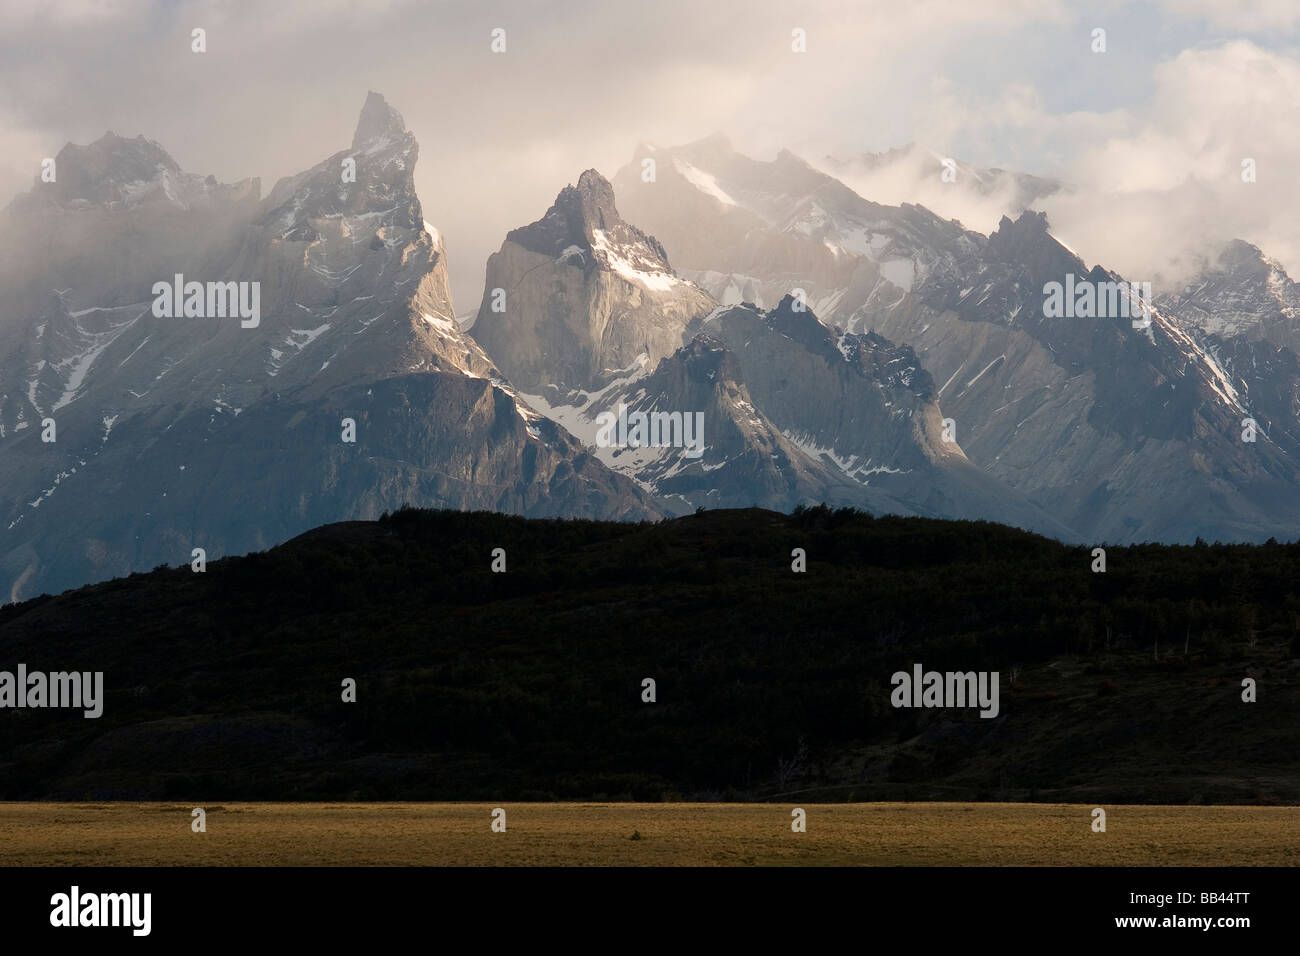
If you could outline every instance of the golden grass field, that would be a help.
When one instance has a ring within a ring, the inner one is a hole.
[[[505,804],[507,832],[491,832],[491,804],[444,803],[382,804],[233,803],[207,806],[207,833],[191,832],[191,804],[159,803],[58,804],[0,803],[0,865],[651,865],[1007,865],[1295,865],[1300,862],[1300,807],[1107,806],[1107,833],[1091,832],[1091,805],[896,803],[806,805],[807,833],[791,832],[791,804]]]

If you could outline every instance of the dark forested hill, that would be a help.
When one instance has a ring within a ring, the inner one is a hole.
[[[79,711],[0,709],[0,799],[83,799],[765,799],[800,794],[800,800],[933,799],[1300,803],[1300,544],[1107,548],[1105,573],[1093,573],[1091,551],[992,524],[884,517],[816,508],[787,516],[755,509],[707,512],[657,524],[533,520],[490,514],[404,510],[379,521],[328,525],[266,552],[213,562],[204,571],[162,569],[0,609],[0,669],[104,671],[104,716],[85,720]],[[890,674],[916,665],[940,671],[998,670],[1001,710],[990,720],[973,710],[892,708]],[[1257,681],[1257,702],[1242,702],[1242,680]],[[806,551],[807,572],[790,569],[795,548]],[[356,702],[341,699],[347,678],[356,680]],[[655,680],[655,702],[642,701],[644,679]],[[491,571],[497,548],[504,549],[505,573]]]

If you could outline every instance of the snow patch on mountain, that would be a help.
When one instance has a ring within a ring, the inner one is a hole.
[[[1157,313],[1153,313],[1153,326],[1158,322],[1161,329],[1188,358],[1192,362],[1205,370],[1205,381],[1220,399],[1226,404],[1243,413],[1247,411],[1246,407],[1233,383],[1211,351],[1203,347],[1190,335],[1173,322],[1166,319]]]
[[[128,329],[147,313],[146,309],[129,319],[100,332],[90,332],[77,325],[73,331],[81,340],[83,346],[80,350],[51,365],[61,376],[66,374],[63,391],[59,399],[55,401],[50,410],[57,411],[76,399],[81,390],[92,367],[100,355],[108,348]],[[81,315],[100,310],[84,310]],[[107,311],[120,311],[122,307],[118,307]]]
[[[625,255],[622,248],[611,243],[603,230],[593,229],[593,249],[614,272],[653,291],[670,291],[683,284],[681,280],[669,273],[661,271],[651,273],[638,268],[631,258]],[[645,262],[644,257],[638,257],[639,262]]]
[[[878,474],[899,474],[908,473],[910,469],[891,468],[887,465],[873,465],[870,456],[863,462],[858,455],[843,456],[833,449],[818,445],[809,433],[803,433],[792,430],[783,430],[782,434],[794,444],[815,460],[828,460],[847,476],[864,485],[869,485],[871,476]]]
[[[674,166],[678,172],[700,191],[716,199],[727,206],[738,206],[737,202],[720,187],[715,176],[701,170],[679,158],[674,157]]]
[[[880,263],[879,267],[881,273],[886,279],[905,292],[911,292],[917,275],[917,270],[915,262],[909,259],[892,259]]]

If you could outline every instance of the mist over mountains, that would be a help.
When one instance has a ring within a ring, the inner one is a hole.
[[[455,323],[441,236],[424,221],[411,179],[419,148],[395,110],[373,94],[366,100],[351,147],[278,184],[262,199],[256,182],[231,187],[179,174],[155,143],[107,136],[88,147],[64,151],[77,192],[33,193],[6,212],[6,240],[29,249],[26,257],[8,257],[3,292],[9,314],[0,326],[0,428],[4,539],[0,554],[11,600],[164,563],[188,562],[195,547],[212,556],[261,548],[344,514],[369,518],[413,500],[530,514],[651,517],[663,512],[633,481],[610,473],[566,433],[519,403],[488,357]],[[152,285],[177,274],[199,281],[259,282],[262,315],[255,329],[231,319],[157,318],[152,309]],[[340,182],[343,158],[355,159],[356,182]],[[43,442],[41,421],[56,419],[55,442]],[[361,440],[343,442],[344,418],[353,422]]]
[[[413,179],[421,148],[398,111],[375,92],[367,95],[349,145],[264,192],[256,178],[229,184],[182,169],[160,143],[112,134],[56,154],[57,178],[38,182],[4,211],[0,244],[0,598],[14,601],[140,570],[263,549],[323,523],[377,517],[404,504],[547,517],[653,520],[702,508],[762,507],[785,511],[819,501],[879,513],[996,521],[1073,543],[1252,541],[1300,536],[1300,388],[1294,283],[1265,249],[1232,241],[1180,289],[1156,288],[1144,326],[1123,315],[1047,316],[1043,292],[1051,282],[1101,288],[1132,278],[1081,258],[1056,239],[1035,202],[1071,187],[1026,173],[980,168],[918,150],[809,162],[787,149],[768,162],[744,155],[721,135],[671,148],[642,144],[613,176],[577,169],[547,210],[524,210],[486,265],[482,298],[468,331],[457,321],[446,264],[456,242],[427,221]],[[1008,212],[986,233],[935,213],[920,200],[942,188],[974,210],[1002,204]],[[195,282],[206,291],[181,311],[160,315],[156,285]],[[258,315],[210,314],[211,301],[256,283]],[[919,201],[886,202],[856,191],[885,178],[894,194],[914,183]],[[697,455],[684,428],[699,420]]]

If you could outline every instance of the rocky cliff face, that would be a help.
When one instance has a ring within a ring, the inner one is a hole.
[[[1092,269],[1050,236],[1044,216],[1027,213],[1014,222],[1007,218],[956,278],[928,283],[916,292],[927,312],[913,318],[902,310],[880,316],[881,331],[914,343],[937,380],[945,407],[968,426],[963,446],[972,458],[1090,537],[1108,540],[1264,540],[1283,527],[1300,528],[1300,511],[1284,502],[1283,489],[1300,477],[1290,456],[1273,441],[1242,442],[1242,420],[1252,414],[1247,395],[1220,360],[1214,346],[1176,314],[1152,307],[1149,326],[1135,329],[1131,317],[1048,317],[1044,307],[1044,286],[1050,282],[1090,283],[1094,288],[1122,278],[1096,265]]]
[[[748,305],[718,309],[702,326],[736,354],[756,404],[805,455],[827,466],[861,488],[901,503],[902,510],[917,514],[986,518],[1068,540],[1075,536],[1068,527],[971,463],[962,450],[954,424],[938,401],[937,388],[911,347],[898,346],[876,333],[849,333],[824,325],[809,311],[795,309],[796,301],[789,296],[767,313]]]
[[[738,507],[754,504],[788,511],[801,504],[829,503],[909,515],[912,511],[898,500],[852,480],[831,463],[809,454],[768,417],[750,393],[738,358],[707,331],[695,335],[682,348],[659,363],[652,373],[622,388],[603,394],[589,410],[596,427],[595,453],[614,469],[634,477],[657,494],[686,508]],[[636,420],[640,416],[648,440],[662,444],[637,443]],[[600,424],[607,423],[607,438],[602,438]]]
[[[20,251],[5,260],[0,331],[0,597],[15,599],[165,563],[188,562],[194,546],[216,555],[263,547],[322,522],[375,515],[406,503],[544,514],[645,517],[662,511],[633,481],[611,473],[562,432],[516,401],[512,387],[454,319],[441,237],[424,219],[411,177],[419,148],[396,111],[373,93],[367,98],[351,147],[276,185],[263,201],[255,181],[228,186],[182,172],[156,143],[113,137],[60,152],[58,189],[42,182],[6,212],[3,243]],[[187,282],[257,285],[257,318],[155,315],[155,282],[172,283],[178,273]],[[55,442],[41,441],[48,418],[56,422]],[[351,418],[355,442],[343,440]]]
[[[509,233],[500,251],[488,260],[484,298],[472,334],[513,382],[528,393],[546,393],[554,403],[571,403],[580,392],[594,392],[643,365],[652,368],[682,345],[682,332],[691,319],[711,309],[714,302],[698,288],[676,276],[660,243],[621,219],[610,184],[594,170],[585,171],[574,186],[565,187],[542,219]]]

